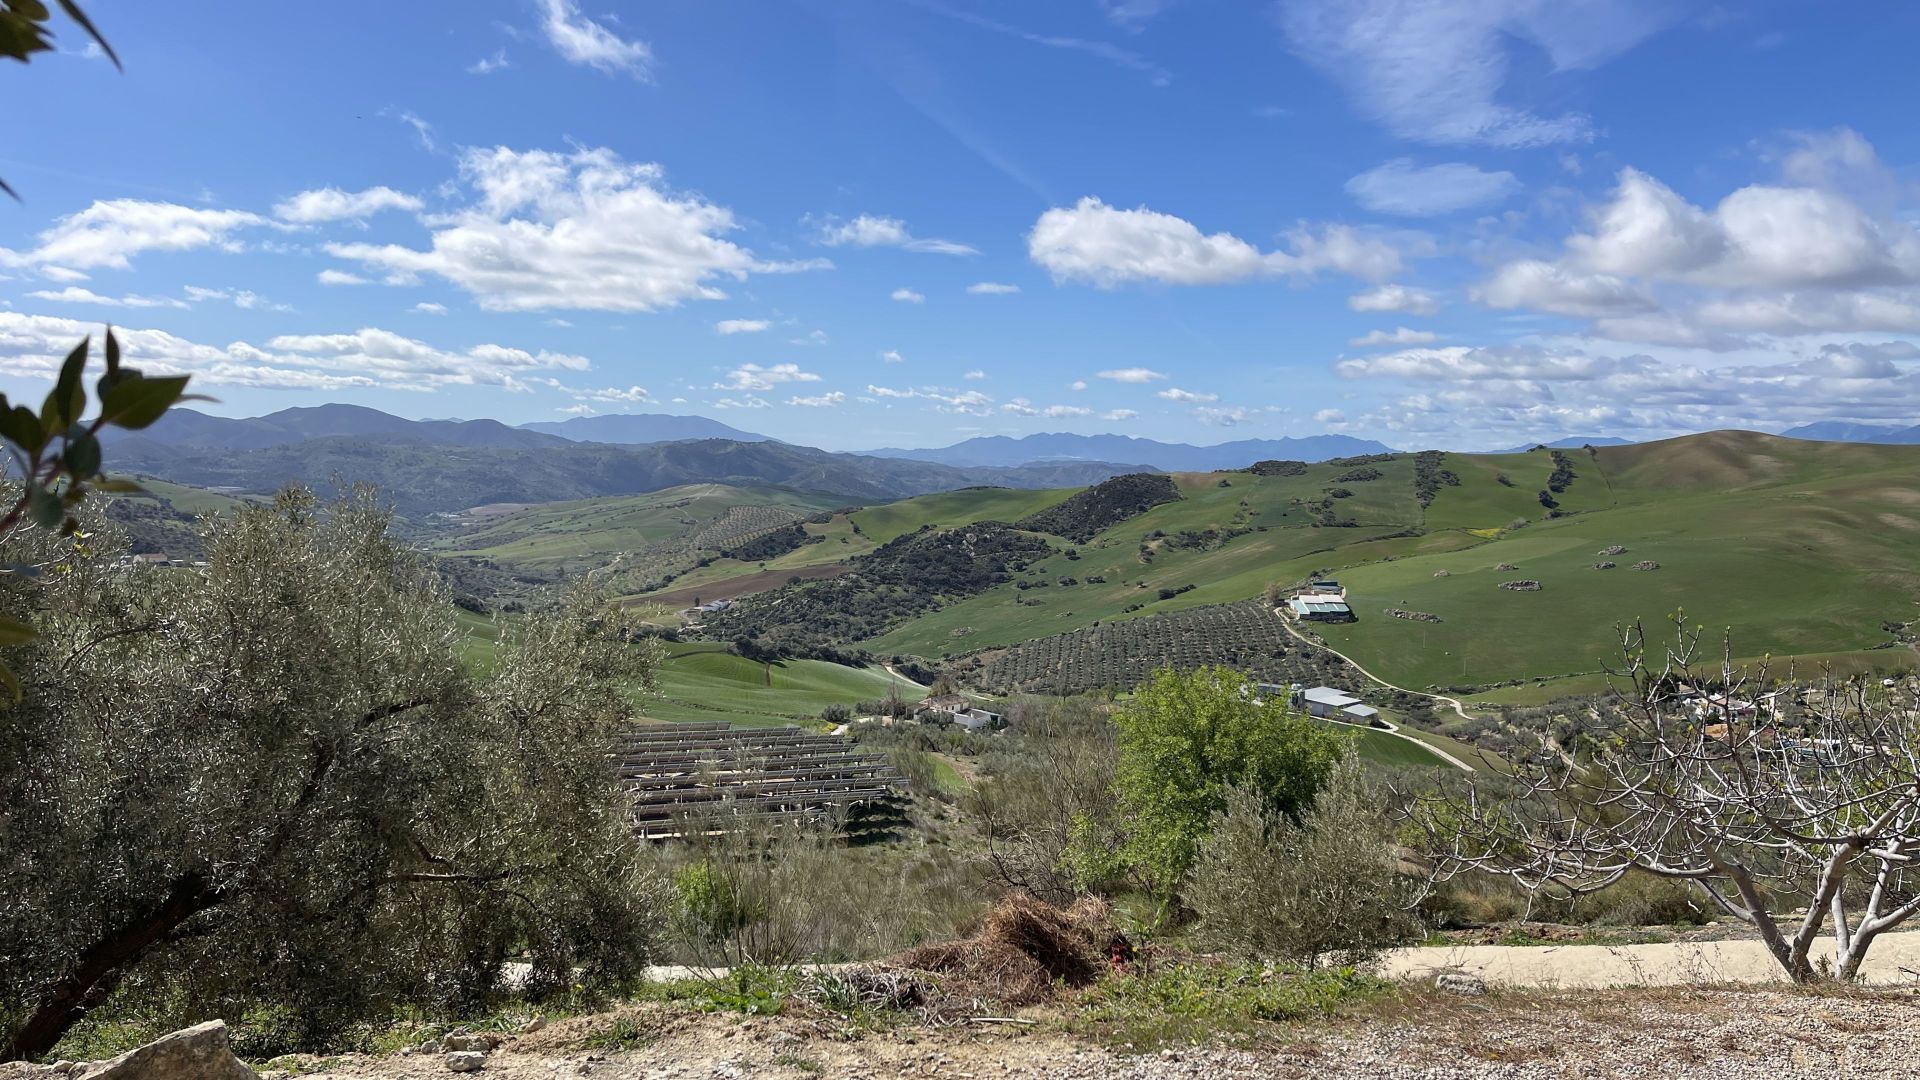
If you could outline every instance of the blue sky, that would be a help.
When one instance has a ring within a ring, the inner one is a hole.
[[[1493,447],[1568,434],[1654,436],[1733,425],[1773,430],[1817,419],[1920,421],[1920,143],[1909,45],[1920,27],[1913,5],[1701,4],[1572,0],[1340,0],[1231,3],[1220,0],[771,0],[748,2],[566,0],[166,6],[95,0],[88,9],[126,62],[119,74],[67,26],[61,54],[0,69],[0,92],[16,103],[0,165],[25,202],[0,206],[0,389],[36,395],[71,340],[110,320],[149,369],[190,371],[226,414],[347,400],[410,416],[541,420],[591,412],[696,412],[779,437],[836,449],[948,443],[977,434],[1113,431],[1190,442],[1342,431],[1402,446]]]

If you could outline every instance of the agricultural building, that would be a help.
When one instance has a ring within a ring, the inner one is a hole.
[[[1302,621],[1331,622],[1349,622],[1358,621],[1342,595],[1309,592],[1295,596],[1288,603],[1294,619]]]
[[[1362,705],[1361,699],[1347,692],[1324,686],[1302,690],[1299,698],[1306,706],[1311,715],[1324,718],[1335,717],[1349,707]]]

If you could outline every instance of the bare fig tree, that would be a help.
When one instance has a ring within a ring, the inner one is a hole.
[[[1675,643],[1652,649],[1640,624],[1621,633],[1626,665],[1613,674],[1632,683],[1620,730],[1581,752],[1541,742],[1527,758],[1511,760],[1511,788],[1496,797],[1483,782],[1450,792],[1404,793],[1405,814],[1427,840],[1433,884],[1473,871],[1505,875],[1535,896],[1573,897],[1598,891],[1634,872],[1691,882],[1713,906],[1752,926],[1793,982],[1855,978],[1875,939],[1920,913],[1920,717],[1913,686],[1824,676],[1814,684],[1770,677],[1766,665],[1738,670],[1725,647],[1718,665],[1697,665],[1701,635],[1677,615]],[[1831,959],[1815,956],[1823,937],[1831,942]]]

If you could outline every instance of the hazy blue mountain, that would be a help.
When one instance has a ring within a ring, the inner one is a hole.
[[[1590,445],[1597,447],[1630,445],[1635,441],[1617,437],[1595,436],[1571,436],[1551,441],[1528,443],[1490,453],[1522,453],[1542,445],[1554,449],[1572,449]]]
[[[569,418],[563,421],[536,422],[520,425],[521,429],[554,435],[574,441],[632,445],[701,439],[724,439],[741,442],[773,441],[766,436],[741,430],[705,417],[664,414],[610,414]]]
[[[883,449],[866,452],[877,456],[927,461],[957,467],[1008,467],[1054,461],[1140,462],[1166,471],[1203,471],[1243,468],[1256,461],[1269,459],[1319,461],[1331,458],[1388,452],[1390,448],[1376,441],[1341,435],[1324,435],[1296,438],[1239,440],[1210,446],[1171,443],[1114,434],[1088,435],[1049,433],[1016,438],[1003,436],[978,437],[939,449]]]
[[[1141,471],[1143,466],[1080,462],[1047,463],[1016,468],[957,468],[926,462],[834,453],[772,441],[695,440],[632,446],[572,442],[535,432],[516,432],[547,444],[524,447],[432,444],[410,435],[374,434],[331,436],[259,448],[172,445],[135,436],[122,439],[109,453],[114,470],[200,486],[266,494],[296,483],[328,495],[338,480],[370,482],[405,515],[425,515],[496,503],[538,502],[641,493],[698,482],[777,486],[844,497],[849,504],[877,502],[976,485],[1039,488],[1083,486],[1120,474]]]
[[[1826,421],[1799,426],[1780,433],[1784,437],[1815,441],[1850,442],[1888,444],[1920,444],[1920,425],[1913,426],[1852,423],[1839,421]]]
[[[538,432],[517,429],[493,420],[409,420],[366,407],[343,404],[329,404],[320,406],[292,408],[259,417],[247,418],[218,417],[187,408],[170,409],[157,423],[138,433],[124,433],[108,428],[113,442],[136,438],[165,446],[248,450],[287,445],[315,438],[342,437],[377,437],[411,439],[434,445],[515,448],[564,445],[564,440]]]

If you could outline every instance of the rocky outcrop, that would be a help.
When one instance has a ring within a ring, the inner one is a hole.
[[[226,1022],[214,1020],[170,1034],[110,1060],[74,1065],[64,1074],[71,1080],[256,1080],[256,1074],[231,1053]]]
[[[1512,591],[1538,591],[1543,587],[1538,580],[1513,580],[1500,583],[1498,587],[1503,590]]]

